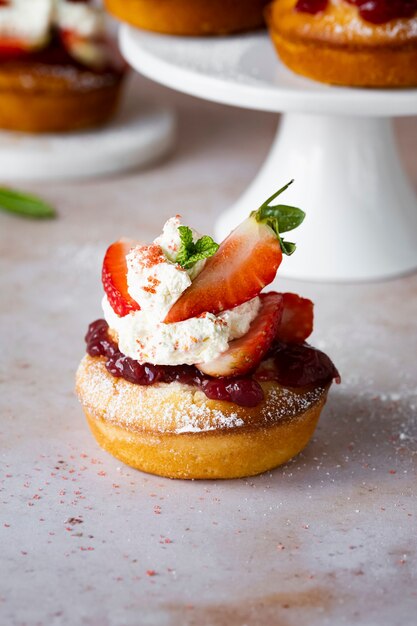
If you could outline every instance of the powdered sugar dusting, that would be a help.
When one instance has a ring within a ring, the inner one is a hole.
[[[119,80],[119,76],[112,71],[104,72],[94,72],[87,69],[82,70],[76,67],[69,65],[55,65],[39,64],[35,67],[28,65],[26,70],[26,66],[22,63],[21,71],[16,79],[22,89],[32,89],[37,80],[51,79],[56,81],[60,81],[64,84],[75,87],[81,91],[87,91],[98,88],[105,88],[113,85]]]
[[[201,432],[202,430],[200,424],[201,418],[208,417],[209,412],[211,413],[210,418],[210,423],[207,423],[207,427],[206,430],[225,429],[244,426],[244,422],[236,413],[232,413],[229,415],[224,414],[221,410],[211,409],[204,405],[197,406],[192,404],[191,410],[187,413],[177,411],[180,424],[182,421],[183,426],[178,426],[175,431],[177,434],[189,432]]]
[[[301,394],[289,389],[273,386],[268,392],[268,406],[263,408],[262,414],[266,422],[276,422],[285,419],[290,419],[309,409],[313,405],[317,403],[322,398],[325,393],[325,387],[317,387]],[[273,408],[269,408],[272,404]]]
[[[202,432],[243,426],[244,422],[237,412],[225,413],[213,406],[203,393],[193,387],[179,383],[161,384],[150,387],[135,385],[124,380],[113,378],[104,367],[104,359],[85,357],[81,363],[77,375],[77,390],[81,400],[88,409],[110,422],[137,430],[177,433]]]
[[[263,423],[268,426],[295,418],[325,397],[326,389],[321,387],[307,392],[300,393],[271,384],[266,383],[264,387],[266,402],[253,410],[226,402],[227,409],[223,412],[219,407],[219,403],[208,399],[205,394],[195,387],[174,382],[169,384],[162,383],[150,387],[135,385],[124,380],[115,378],[106,371],[103,358],[93,358],[86,356],[81,362],[77,375],[77,391],[81,401],[90,412],[114,424],[140,431],[178,434],[185,433],[199,433],[245,427],[258,426]]]

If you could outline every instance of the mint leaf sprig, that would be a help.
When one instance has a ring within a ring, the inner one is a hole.
[[[296,248],[294,243],[286,241],[281,237],[282,233],[290,231],[298,227],[303,221],[305,217],[305,213],[300,209],[292,206],[279,204],[277,205],[270,205],[271,202],[288,188],[295,180],[291,180],[271,196],[261,205],[257,211],[252,212],[252,214],[258,222],[262,222],[268,224],[272,229],[278,238],[283,253],[287,255],[292,255]]]
[[[209,236],[205,235],[199,239],[194,243],[191,229],[186,226],[179,226],[178,229],[181,241],[181,245],[177,256],[176,261],[179,265],[185,269],[189,269],[199,261],[213,256],[220,246]]]
[[[56,217],[56,212],[54,208],[38,197],[31,194],[24,193],[8,188],[0,188],[0,209],[14,214],[29,218],[40,219],[48,219]]]

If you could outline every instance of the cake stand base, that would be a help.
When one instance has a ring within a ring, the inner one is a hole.
[[[300,228],[286,235],[286,239],[297,242],[297,249],[290,262],[283,262],[279,274],[290,278],[338,281],[381,279],[407,273],[417,268],[417,199],[402,169],[390,118],[382,118],[337,116],[288,113],[283,116],[270,154],[258,175],[238,202],[217,221],[216,236],[219,241],[274,191],[294,177],[295,182],[280,199],[282,203],[298,206],[307,212],[305,220]]]

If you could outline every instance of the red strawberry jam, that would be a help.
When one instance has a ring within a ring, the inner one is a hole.
[[[334,379],[340,383],[340,375],[329,357],[324,353],[306,343],[298,344],[287,344],[280,342],[275,342],[271,348],[267,356],[268,362],[268,367],[262,368],[262,365],[256,373],[257,380],[275,380],[283,386],[297,388],[312,385],[323,385],[327,384]]]
[[[254,378],[230,378],[228,377],[211,379],[206,376],[202,384],[202,389],[208,398],[218,400],[223,400],[233,402],[241,406],[252,407],[257,406],[264,398],[263,390],[259,383]]]
[[[366,21],[376,24],[382,24],[398,18],[408,18],[413,16],[417,10],[417,0],[344,0],[348,3],[354,5],[358,8],[360,16]],[[328,4],[328,0],[298,0],[295,7],[297,11],[315,14],[325,10]]]
[[[256,372],[256,380],[253,376],[216,378],[205,375],[192,365],[167,366],[165,365],[141,364],[120,352],[117,345],[108,335],[108,325],[105,320],[100,319],[90,324],[85,338],[88,354],[93,357],[100,356],[106,357],[106,368],[111,375],[122,378],[134,384],[151,385],[160,382],[168,383],[175,382],[197,386],[211,399],[233,402],[239,406],[254,407],[261,403],[264,398],[263,390],[258,381],[274,380],[284,386],[297,388],[312,385],[328,384],[333,379],[339,380],[339,374],[328,356],[306,344],[287,344],[280,342],[274,343],[266,357],[272,360],[273,366]]]
[[[150,385],[163,380],[163,371],[157,366],[150,364],[141,364],[134,360],[127,357],[120,352],[116,352],[114,355],[110,356],[106,362],[106,368],[114,377],[122,377],[126,380],[135,384]]]
[[[85,336],[85,341],[87,345],[87,352],[91,357],[100,356],[112,357],[111,356],[118,352],[118,345],[110,339],[108,335],[108,323],[103,319],[99,319],[89,325],[88,330]]]

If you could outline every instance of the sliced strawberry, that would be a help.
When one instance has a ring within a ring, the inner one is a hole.
[[[102,274],[102,278],[103,286],[110,304],[116,314],[123,317],[129,313],[140,309],[138,303],[132,298],[128,292],[127,279],[127,267],[126,256],[129,252],[136,242],[128,240],[119,240],[111,245],[106,252],[103,263]]]
[[[164,321],[170,323],[182,321],[199,315],[204,312],[210,312],[216,314],[224,310],[233,308],[257,296],[265,286],[273,280],[282,259],[282,253],[279,241],[273,230],[265,223],[257,221],[254,215],[248,218],[227,237],[213,256],[207,260],[204,268],[188,288],[171,308]]]
[[[197,364],[198,369],[204,373],[215,377],[243,375],[256,367],[268,350],[276,335],[282,314],[283,306],[283,299],[281,294],[273,293],[261,294],[261,307],[257,316],[244,336],[231,342],[228,350],[215,359],[207,363]]]
[[[312,301],[292,293],[283,293],[283,312],[280,324],[275,338],[288,343],[303,343],[309,336],[312,332],[313,328],[313,309],[314,305]]]

